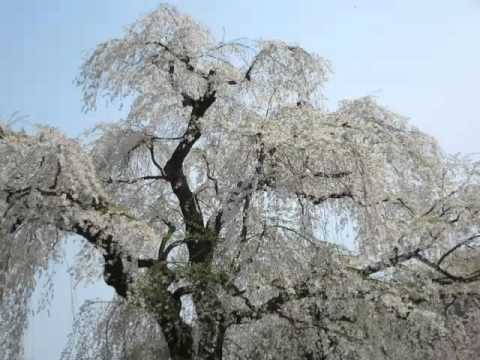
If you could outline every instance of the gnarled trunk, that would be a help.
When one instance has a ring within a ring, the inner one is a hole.
[[[193,295],[193,298],[198,318],[198,333],[199,339],[198,344],[197,359],[202,360],[221,360],[226,327],[225,326],[225,314],[221,303],[217,295],[215,283],[211,281],[206,280],[199,285]]]

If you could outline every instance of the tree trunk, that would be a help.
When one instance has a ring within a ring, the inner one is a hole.
[[[191,326],[184,321],[180,315],[181,309],[181,300],[179,296],[175,296],[167,289],[172,282],[173,276],[165,262],[159,262],[147,270],[145,282],[139,288],[140,294],[150,312],[154,314],[155,318],[161,329],[168,347],[170,354],[172,360],[194,360],[194,353],[193,349],[194,345],[192,330]]]
[[[217,295],[217,289],[218,285],[211,281],[206,280],[199,285],[193,297],[198,318],[199,334],[199,338],[197,360],[221,360],[226,327],[225,326],[225,317],[222,305]]]

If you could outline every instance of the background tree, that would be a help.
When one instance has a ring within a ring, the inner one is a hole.
[[[479,173],[476,161],[442,154],[435,141],[369,98],[345,101],[332,113],[322,106],[322,87],[330,70],[327,61],[300,48],[277,41],[217,41],[200,24],[164,5],[130,27],[123,38],[100,44],[84,65],[79,79],[87,109],[94,109],[99,95],[131,106],[127,119],[98,126],[84,142],[67,138],[54,129],[40,128],[32,135],[1,125],[0,152],[3,162],[0,172],[1,249],[1,348],[7,359],[16,358],[36,273],[47,267],[50,258],[57,256],[61,238],[71,233],[84,237],[86,248],[77,268],[88,275],[93,263],[92,251],[102,254],[104,281],[115,289],[118,298],[111,304],[86,304],[62,358],[66,359],[133,358],[212,359],[284,358],[333,359],[475,358],[478,336],[479,297],[475,282],[480,279],[478,256]],[[331,241],[341,238],[354,240],[358,252],[352,253]]]

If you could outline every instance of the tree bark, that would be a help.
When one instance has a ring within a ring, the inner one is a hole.
[[[226,328],[225,323],[225,315],[219,297],[218,299],[216,288],[218,285],[211,281],[207,280],[199,284],[193,296],[198,318],[199,328],[199,340],[197,360],[221,360],[224,340]]]

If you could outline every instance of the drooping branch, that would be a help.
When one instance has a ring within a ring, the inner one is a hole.
[[[95,174],[89,164],[89,157],[80,148],[51,132],[40,135],[44,138],[51,137],[50,143],[42,143],[37,137],[22,135],[23,142],[18,142],[18,135],[14,134],[4,142],[0,143],[0,150],[11,151],[12,163],[24,165],[17,166],[14,173],[7,168],[7,173],[2,175],[6,182],[0,185],[0,194],[4,193],[5,207],[0,227],[8,227],[8,233],[12,236],[21,231],[21,226],[26,225],[38,228],[53,227],[61,231],[76,233],[84,238],[96,248],[100,250],[105,262],[104,267],[105,282],[111,285],[120,296],[127,297],[131,275],[128,271],[127,261],[134,267],[142,263],[135,255],[128,252],[122,247],[122,239],[130,238],[134,240],[143,237],[138,229],[145,229],[144,234],[153,234],[148,225],[135,219],[125,211],[121,210],[107,199],[98,184]],[[34,171],[39,179],[31,180],[28,174]],[[80,182],[75,172],[79,172],[84,179]],[[80,157],[84,157],[83,161],[76,161]],[[38,168],[28,168],[34,165]]]
[[[448,284],[453,282],[468,283],[478,281],[480,280],[480,270],[471,273],[466,275],[460,275],[454,274],[440,266],[441,262],[445,257],[442,256],[437,262],[431,260],[422,254],[422,249],[418,248],[414,250],[400,254],[398,254],[398,250],[394,251],[394,255],[387,258],[371,264],[361,269],[355,269],[365,276],[367,276],[384,271],[388,269],[404,263],[409,260],[416,260],[443,276],[442,278],[434,278],[433,281],[442,284]],[[463,246],[461,242],[459,246]]]
[[[415,259],[419,253],[420,253],[421,249],[415,249],[415,250],[399,254],[395,250],[393,255],[383,260],[378,261],[368,265],[364,268],[358,269],[363,275],[367,276],[383,271],[412,259]]]
[[[156,291],[143,294],[144,300],[160,325],[172,354],[172,359],[191,359],[193,341],[191,329],[180,316],[181,300],[173,296],[168,289],[174,279],[165,262],[154,260],[138,258],[131,248],[131,244],[153,241],[154,232],[148,224],[136,219],[110,202],[99,189],[90,185],[89,177],[97,176],[86,166],[80,169],[84,180],[77,183],[78,177],[66,171],[74,171],[68,166],[76,162],[68,158],[66,162],[65,156],[79,156],[74,152],[81,149],[71,147],[68,152],[58,154],[58,159],[63,159],[64,165],[54,156],[46,157],[42,156],[42,151],[49,153],[50,147],[39,147],[32,153],[30,148],[37,145],[37,139],[32,137],[31,142],[27,144],[27,156],[36,155],[40,160],[40,170],[46,170],[39,177],[43,182],[28,183],[29,177],[24,175],[19,177],[9,172],[2,178],[15,177],[0,187],[0,202],[5,200],[3,218],[0,222],[0,231],[6,226],[15,233],[7,236],[16,236],[23,224],[32,224],[36,227],[54,227],[61,231],[74,233],[81,236],[100,252],[104,260],[104,279],[107,284],[113,287],[117,294],[124,298],[130,298],[130,294],[138,294],[142,289],[134,285],[136,267],[146,268],[146,276],[153,281]],[[15,157],[12,163],[22,163],[22,149],[11,153],[19,158],[17,162]],[[31,172],[31,169],[18,168],[21,174]],[[85,159],[78,164],[88,164]],[[89,155],[81,153],[87,160]],[[129,243],[129,248],[123,245]],[[57,148],[54,142],[52,147]]]
[[[474,241],[479,238],[480,238],[480,234],[475,234],[460,242],[451,248],[447,251],[440,257],[436,263],[439,267],[443,261],[452,254],[459,249],[464,246],[466,246]]]
[[[417,254],[416,257],[418,260],[430,268],[443,275],[443,278],[436,278],[432,281],[442,284],[449,284],[453,282],[468,283],[473,282],[480,281],[480,269],[464,276],[453,274],[440,266],[436,263],[431,261],[427,258],[421,254]]]
[[[147,144],[148,149],[150,154],[151,160],[154,165],[160,172],[160,175],[161,173],[163,180],[165,177],[165,173],[163,169],[159,163],[158,162],[155,155],[155,149],[154,144],[152,139],[151,139],[149,144]]]
[[[77,234],[83,237],[94,246],[103,250],[104,266],[104,279],[106,283],[114,288],[117,294],[124,298],[127,298],[129,287],[132,281],[131,276],[126,269],[125,262],[126,259],[133,260],[130,256],[126,257],[119,246],[115,241],[113,235],[107,234],[100,228],[90,221],[87,220],[80,223],[77,223],[72,226],[72,230]]]
[[[111,223],[114,223],[114,218],[119,217],[124,218],[124,221],[133,221],[128,216],[117,213],[109,213],[109,205],[105,202],[94,204],[85,203],[79,200],[76,195],[56,189],[50,189],[46,190],[39,187],[35,188],[28,187],[28,190],[24,189],[20,192],[22,198],[16,197],[15,205],[20,209],[34,207],[41,211],[55,214],[53,218],[49,217],[44,221],[40,216],[34,220],[40,224],[43,222],[47,225],[54,226],[61,230],[76,233],[84,238],[95,247],[101,250],[105,261],[104,268],[104,274],[106,283],[114,288],[119,295],[126,298],[130,281],[130,276],[126,270],[125,261],[134,262],[134,257],[125,253],[117,239]],[[17,217],[10,229],[13,234],[23,222],[28,222],[32,219],[21,219]],[[39,193],[46,200],[30,204],[30,197],[37,198]],[[49,204],[45,208],[43,203]],[[65,207],[68,211],[63,210]]]

